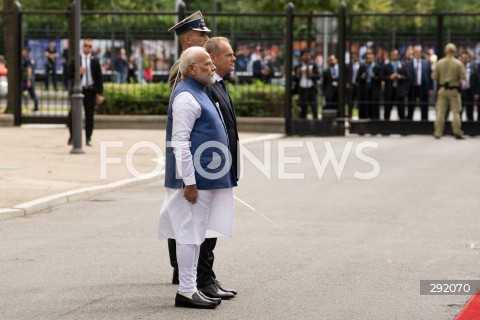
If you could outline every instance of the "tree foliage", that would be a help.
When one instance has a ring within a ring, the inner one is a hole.
[[[383,13],[394,12],[402,13],[411,12],[418,13],[441,12],[480,12],[480,2],[476,0],[388,0],[384,1],[372,0],[293,0],[296,12],[313,12],[317,13],[326,11],[337,12],[340,2],[346,2],[349,12],[379,12]],[[288,0],[244,0],[240,1],[220,0],[184,0],[188,11],[201,10],[207,12],[212,11],[214,2],[218,11],[231,12],[284,12]],[[128,10],[151,11],[175,11],[175,1],[171,0],[133,1],[129,0],[107,0],[103,1],[91,0],[81,0],[83,10]],[[29,10],[42,9],[56,9],[61,10],[67,8],[69,1],[61,0],[40,1],[36,0],[21,0],[22,7]],[[3,0],[0,0],[0,4],[3,8]]]

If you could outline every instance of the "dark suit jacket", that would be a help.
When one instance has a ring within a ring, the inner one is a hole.
[[[479,65],[473,62],[472,61],[471,66],[470,83],[470,87],[472,91],[472,93],[476,95],[480,95],[480,69]]]
[[[261,80],[266,83],[270,83],[274,75],[274,67],[271,61],[267,60],[266,59],[266,64],[268,65],[270,72],[266,75],[264,75],[262,71],[263,71],[262,65],[260,60],[256,60],[253,64],[253,77]]]
[[[210,95],[214,102],[218,102],[222,116],[223,117],[229,141],[229,150],[232,156],[232,167],[234,170],[235,176],[238,182],[240,171],[238,157],[239,157],[238,146],[239,140],[236,121],[236,116],[235,109],[229,95],[227,95],[218,81],[205,87],[206,92]]]
[[[90,63],[91,73],[93,81],[93,85],[95,88],[97,94],[102,95],[103,95],[103,79],[101,67],[99,62],[95,57],[91,56],[90,59]],[[70,60],[69,71],[69,79],[71,80],[75,79],[74,78],[75,59]],[[72,87],[73,85],[73,80],[72,82]]]
[[[338,79],[339,75],[336,75],[336,78],[333,78],[331,68],[329,68],[324,71],[323,76],[322,89],[323,87],[323,93],[327,101],[332,100],[336,100],[338,93]],[[335,84],[336,81],[336,86]]]
[[[365,91],[367,84],[367,72],[368,68],[366,64],[361,64],[358,71],[357,78],[357,82],[361,90]],[[374,77],[371,80],[371,86],[377,90],[380,90],[382,71],[381,73],[381,68],[377,63],[373,68]]]
[[[353,63],[348,63],[350,64],[347,64],[345,69],[346,71],[346,83],[351,86],[358,86],[358,72],[360,68],[357,71],[357,76],[353,82],[353,78],[354,72],[353,67]],[[359,68],[361,65],[361,63],[359,63]]]
[[[433,90],[433,81],[431,78],[431,67],[429,62],[425,59],[421,59],[422,66],[421,83],[421,93],[427,95],[429,90]],[[407,76],[409,84],[409,90],[411,90],[415,85],[416,80],[416,76],[413,59],[407,61],[406,65],[407,71]]]
[[[407,72],[406,67],[401,61],[397,71],[401,78],[397,82],[397,92],[399,96],[404,96],[408,94],[407,81]],[[392,90],[394,81],[389,78],[394,72],[391,62],[384,64],[382,72],[382,80],[385,81],[385,90],[387,94]]]

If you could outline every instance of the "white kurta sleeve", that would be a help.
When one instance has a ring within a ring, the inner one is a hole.
[[[194,167],[193,163],[193,159],[190,148],[190,135],[196,121],[201,116],[201,108],[199,104],[192,94],[188,92],[180,92],[175,98],[172,105],[172,113],[173,117],[172,128],[172,145],[175,156],[177,170],[185,185],[191,185],[196,184]]]

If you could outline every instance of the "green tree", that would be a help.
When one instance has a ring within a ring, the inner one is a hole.
[[[480,9],[480,2],[477,0],[389,0],[385,1],[371,0],[344,0],[347,5],[347,9],[351,12],[392,12],[403,13],[412,12],[417,13],[440,12],[478,12]],[[183,0],[187,5],[187,10],[192,11],[201,10],[207,12],[212,11],[212,2],[216,1],[218,11],[229,12],[284,12],[288,0],[244,0],[240,1],[222,0]],[[91,0],[82,0],[82,10],[128,10],[151,11],[174,11],[175,1],[171,0],[158,0],[142,1],[120,0],[107,0],[103,1]],[[325,11],[337,12],[339,5],[342,0],[293,0],[296,12],[313,12],[317,13]],[[21,0],[22,8],[31,10],[46,9],[66,9],[70,2],[67,0],[51,0],[47,1],[29,0]],[[0,5],[3,7],[4,0],[0,0]]]
[[[129,10],[152,11],[160,11],[173,10],[174,5],[173,5],[171,0],[129,1],[131,0],[108,0],[104,1],[90,0],[81,0],[82,10]],[[65,0],[51,0],[47,1],[29,0],[21,0],[22,8],[30,10],[60,10],[65,9],[70,5],[71,1]],[[0,4],[3,8],[3,0],[0,0]]]

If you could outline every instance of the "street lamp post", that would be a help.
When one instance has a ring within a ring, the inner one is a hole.
[[[84,94],[83,96],[80,80],[80,58],[79,54],[80,50],[80,18],[81,0],[72,0],[73,8],[73,42],[72,51],[75,55],[74,62],[74,79],[72,99],[72,137],[73,147],[70,153],[75,154],[83,154],[84,152],[82,148],[82,105]]]

